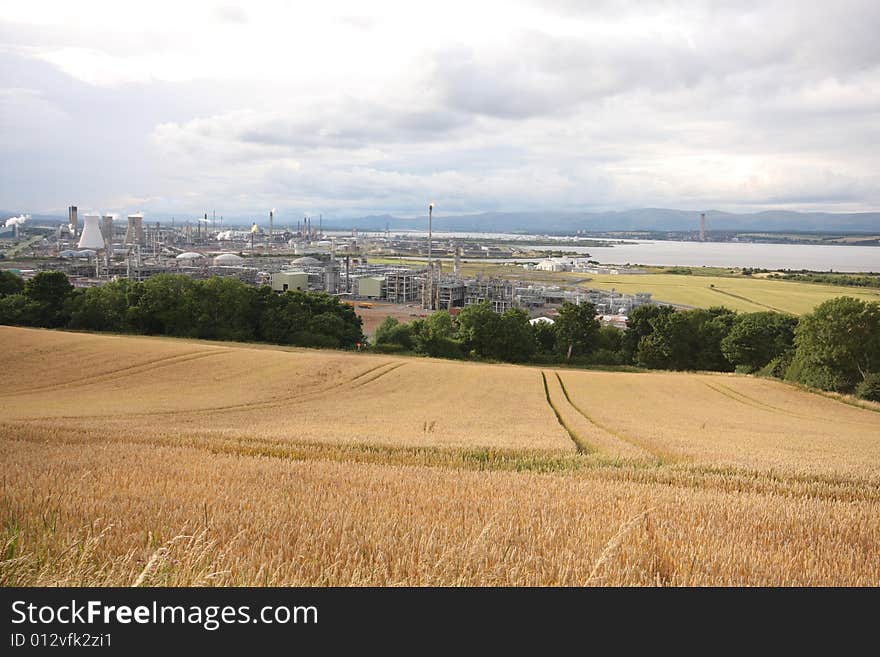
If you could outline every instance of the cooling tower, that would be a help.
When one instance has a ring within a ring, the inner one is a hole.
[[[105,215],[102,217],[101,230],[102,234],[104,238],[108,245],[112,244],[113,236],[113,223],[114,215]]]
[[[83,228],[80,239],[78,243],[78,249],[84,249],[99,250],[105,248],[104,238],[101,232],[100,224],[101,218],[99,215],[85,215]]]
[[[132,244],[143,246],[145,245],[145,240],[143,226],[143,215],[139,214],[133,214],[128,216],[128,223],[124,241],[125,245]]]

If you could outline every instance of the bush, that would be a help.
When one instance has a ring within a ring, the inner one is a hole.
[[[378,343],[370,346],[369,351],[382,354],[393,354],[408,353],[410,350],[398,343]]]
[[[622,352],[618,350],[613,350],[605,348],[600,348],[595,351],[590,360],[591,360],[593,364],[602,365],[610,365],[615,366],[624,364],[624,357]]]
[[[793,354],[793,350],[789,350],[781,355],[774,358],[756,373],[761,376],[768,376],[781,379],[786,378],[786,373],[791,365]]]
[[[870,401],[880,402],[880,373],[870,373],[865,376],[863,381],[857,385],[855,393],[858,398]]]

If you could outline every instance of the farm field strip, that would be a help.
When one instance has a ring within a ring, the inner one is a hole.
[[[880,422],[876,414],[773,381],[748,377],[705,374],[579,372],[569,370],[560,375],[572,402],[597,423],[634,442],[662,459],[714,464],[740,468],[839,474],[848,472],[870,477],[880,474]]]
[[[759,278],[734,278],[718,276],[686,275],[648,273],[639,275],[595,275],[582,286],[601,289],[614,289],[622,293],[650,292],[654,299],[681,305],[706,308],[721,305],[741,312],[753,312],[771,309],[796,314],[802,314],[810,311],[821,302],[838,296],[851,296],[875,302],[880,296],[880,291],[871,289]],[[574,274],[556,275],[561,278],[571,278]]]
[[[371,464],[248,458],[177,447],[116,444],[85,451],[78,445],[24,443],[0,440],[0,457],[8,466],[1,484],[8,558],[0,564],[0,585],[300,585],[849,585],[876,586],[880,581],[880,503],[652,486],[644,483],[513,472],[477,472]]]
[[[0,539],[6,547],[0,562],[0,585],[217,585],[799,585],[880,586],[880,417],[876,412],[770,380],[714,374],[608,372],[472,363],[319,351],[289,351],[123,337],[96,336],[0,327],[0,340],[16,348],[0,352],[0,369],[17,371],[16,393],[4,397],[0,409]],[[96,385],[72,383],[57,390],[39,390],[49,360],[69,352],[74,363],[99,362],[104,378]]]
[[[537,370],[499,365],[474,366],[470,364],[330,352],[247,351],[228,346],[216,351],[206,347],[206,353],[220,353],[222,357],[181,364],[179,368],[158,373],[133,370],[126,380],[113,383],[119,394],[82,385],[71,386],[60,395],[52,393],[21,393],[0,412],[0,420],[14,420],[24,423],[88,426],[97,423],[107,432],[128,433],[131,427],[148,435],[162,435],[177,431],[220,432],[227,436],[307,441],[395,443],[422,446],[518,448],[573,452],[562,430],[548,422],[548,410],[532,382],[541,377]],[[41,332],[18,329],[0,329],[14,334],[23,350],[37,350]],[[129,336],[107,346],[138,345],[149,350],[152,341]],[[493,421],[499,408],[513,421],[501,427]],[[95,355],[103,358],[101,342],[110,339],[92,335]]]
[[[687,463],[660,465],[653,461],[612,457],[598,451],[588,452],[498,448],[464,448],[366,443],[346,443],[249,437],[231,437],[218,432],[207,432],[146,436],[134,431],[109,435],[97,435],[87,427],[28,424],[0,424],[0,439],[10,442],[90,446],[98,451],[116,445],[159,446],[190,449],[233,456],[301,461],[321,461],[347,463],[365,463],[471,471],[513,471],[601,480],[636,482],[646,485],[823,499],[880,502],[880,476],[832,475],[793,472],[787,473]]]

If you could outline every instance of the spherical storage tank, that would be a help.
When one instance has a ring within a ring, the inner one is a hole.
[[[213,260],[213,265],[237,265],[241,264],[244,260],[243,258],[235,254],[231,253],[224,253],[216,256]]]

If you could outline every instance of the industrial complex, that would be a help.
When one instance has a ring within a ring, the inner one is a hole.
[[[427,236],[393,235],[389,232],[362,234],[357,231],[324,231],[322,218],[305,217],[294,225],[276,228],[275,210],[269,212],[268,229],[254,223],[249,227],[228,227],[207,214],[186,223],[149,221],[140,213],[120,215],[93,213],[80,215],[77,206],[69,206],[67,223],[41,224],[26,216],[7,221],[0,235],[0,243],[10,267],[16,265],[24,278],[46,268],[65,272],[76,287],[92,287],[122,277],[139,281],[164,272],[200,278],[229,275],[252,285],[267,285],[276,291],[321,291],[366,308],[384,303],[411,307],[420,314],[444,308],[453,313],[466,306],[486,302],[499,314],[511,308],[523,308],[535,317],[552,315],[560,304],[591,302],[608,322],[622,325],[631,309],[652,301],[649,293],[630,295],[572,285],[554,285],[528,280],[528,272],[618,273],[618,269],[605,269],[587,258],[545,257],[515,260],[525,274],[515,280],[463,274],[462,262],[469,258],[502,258],[517,254],[511,247],[472,239],[434,238],[431,231],[433,204],[429,208]],[[639,270],[621,270],[635,275]]]

